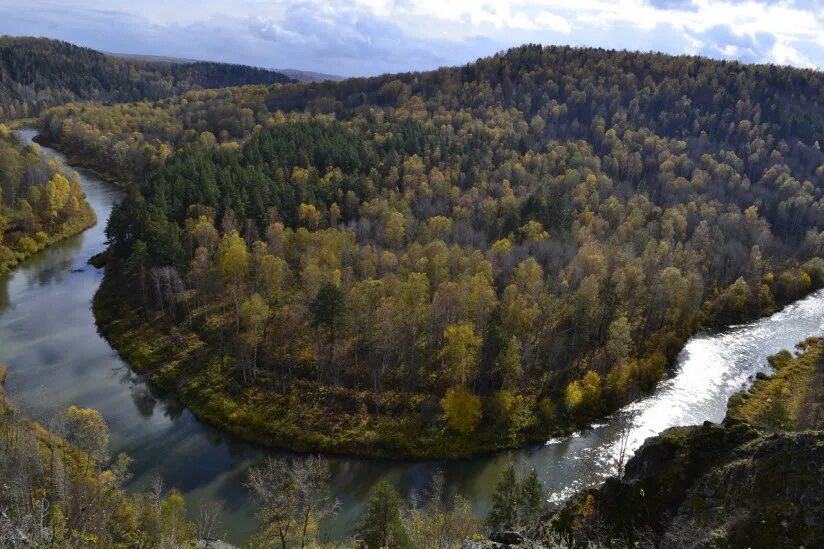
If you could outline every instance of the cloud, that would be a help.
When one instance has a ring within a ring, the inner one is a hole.
[[[537,16],[536,21],[539,26],[564,34],[569,34],[572,30],[572,28],[568,21],[562,17],[549,12],[542,11]]]
[[[350,75],[426,69],[463,63],[526,42],[698,54],[747,62],[767,62],[824,68],[824,8],[818,0],[575,0],[340,0],[331,2],[324,0],[200,0],[196,4],[179,0],[73,0],[71,7],[55,0],[4,0],[0,10],[0,33],[46,35],[108,51],[194,57],[275,67],[291,67]]]
[[[249,26],[251,31],[262,39],[280,43],[287,43],[296,46],[302,46],[304,47],[312,45],[316,46],[323,43],[315,34],[307,34],[284,28],[274,21],[257,16]]]
[[[790,65],[798,67],[811,68],[816,68],[816,64],[810,59],[791,46],[783,42],[776,42],[769,53],[769,60],[775,64],[784,65]]]

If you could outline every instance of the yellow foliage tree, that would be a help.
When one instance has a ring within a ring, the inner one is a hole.
[[[320,214],[315,206],[311,204],[301,203],[298,209],[298,216],[301,223],[307,228],[311,230],[315,230],[318,228],[321,218]]]
[[[526,241],[538,241],[543,240],[549,237],[549,234],[544,228],[540,222],[532,220],[528,222],[520,228],[521,233]]]
[[[480,337],[476,335],[473,325],[467,322],[460,322],[448,326],[444,331],[444,345],[440,353],[446,368],[445,374],[452,382],[459,382],[463,387],[474,377],[478,359],[478,355],[482,341]]]
[[[45,200],[45,212],[47,217],[54,223],[61,211],[65,206],[70,196],[71,190],[71,186],[68,180],[61,174],[57,172],[49,181],[46,185]]]
[[[90,408],[80,408],[72,404],[65,414],[65,418],[68,440],[89,455],[95,463],[99,465],[108,458],[108,449],[110,436],[108,425],[100,412]]]
[[[404,216],[398,212],[393,212],[389,217],[385,226],[384,237],[385,242],[390,246],[399,247],[403,245],[406,233]]]
[[[601,395],[602,381],[601,376],[596,372],[589,370],[582,379],[574,381],[567,385],[565,392],[565,402],[567,409],[573,412],[586,412],[596,406]]]
[[[229,235],[224,235],[221,245],[220,267],[224,277],[231,290],[235,306],[236,320],[236,333],[240,333],[240,310],[241,288],[242,284],[247,272],[249,260],[247,247],[245,242],[235,230]]]
[[[479,397],[475,395],[465,387],[461,385],[456,385],[449,389],[444,397],[441,401],[441,405],[449,425],[454,430],[464,434],[473,432],[477,427],[482,417],[481,402]]]

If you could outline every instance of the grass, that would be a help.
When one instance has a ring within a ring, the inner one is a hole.
[[[824,428],[824,355],[824,338],[810,338],[798,344],[800,354],[796,357],[786,350],[768,358],[775,372],[772,376],[759,376],[749,390],[738,393],[731,398],[727,415],[733,419],[744,421],[758,428],[769,431],[815,429]]]

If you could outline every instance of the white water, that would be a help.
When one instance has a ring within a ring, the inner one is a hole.
[[[623,446],[631,455],[646,439],[674,426],[699,424],[705,421],[719,422],[725,416],[727,401],[732,394],[748,386],[757,372],[770,370],[766,358],[784,349],[792,350],[798,342],[811,336],[824,334],[824,291],[820,291],[789,306],[772,316],[752,323],[731,327],[722,333],[699,335],[691,338],[679,355],[676,368],[669,379],[660,382],[654,393],[627,406],[586,433],[571,436],[579,444],[571,444],[569,440],[551,440],[548,444],[567,443],[569,459],[589,461],[590,480],[599,482],[614,472]],[[552,498],[558,501],[584,486],[580,478],[566,482]]]

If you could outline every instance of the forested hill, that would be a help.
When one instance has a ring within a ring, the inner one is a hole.
[[[345,78],[339,75],[289,68],[276,68],[271,70],[281,73],[299,82],[310,82],[337,81],[343,80]],[[108,53],[111,55],[131,59],[154,61],[164,61],[176,63],[193,63],[199,61],[194,59],[152,55],[114,53]]]
[[[182,63],[133,59],[108,55],[100,52],[61,41],[43,38],[2,36],[0,40],[0,120],[21,117],[34,116],[46,107],[78,100],[91,100],[105,102],[122,102],[160,99],[183,93],[193,89],[214,88],[247,84],[281,83],[294,81],[282,73],[247,66],[206,62]]]
[[[824,129],[824,73],[654,54],[553,47],[525,46],[461,67],[338,82],[240,87],[195,92],[153,104],[51,108],[41,119],[43,136],[71,154],[142,182],[113,212],[108,227],[113,259],[107,275],[104,330],[129,358],[203,416],[246,437],[283,446],[388,455],[452,455],[521,444],[590,421],[653,387],[688,336],[703,327],[737,322],[773,311],[824,283],[824,160],[819,141]],[[151,329],[152,345],[133,344],[148,335]]]

